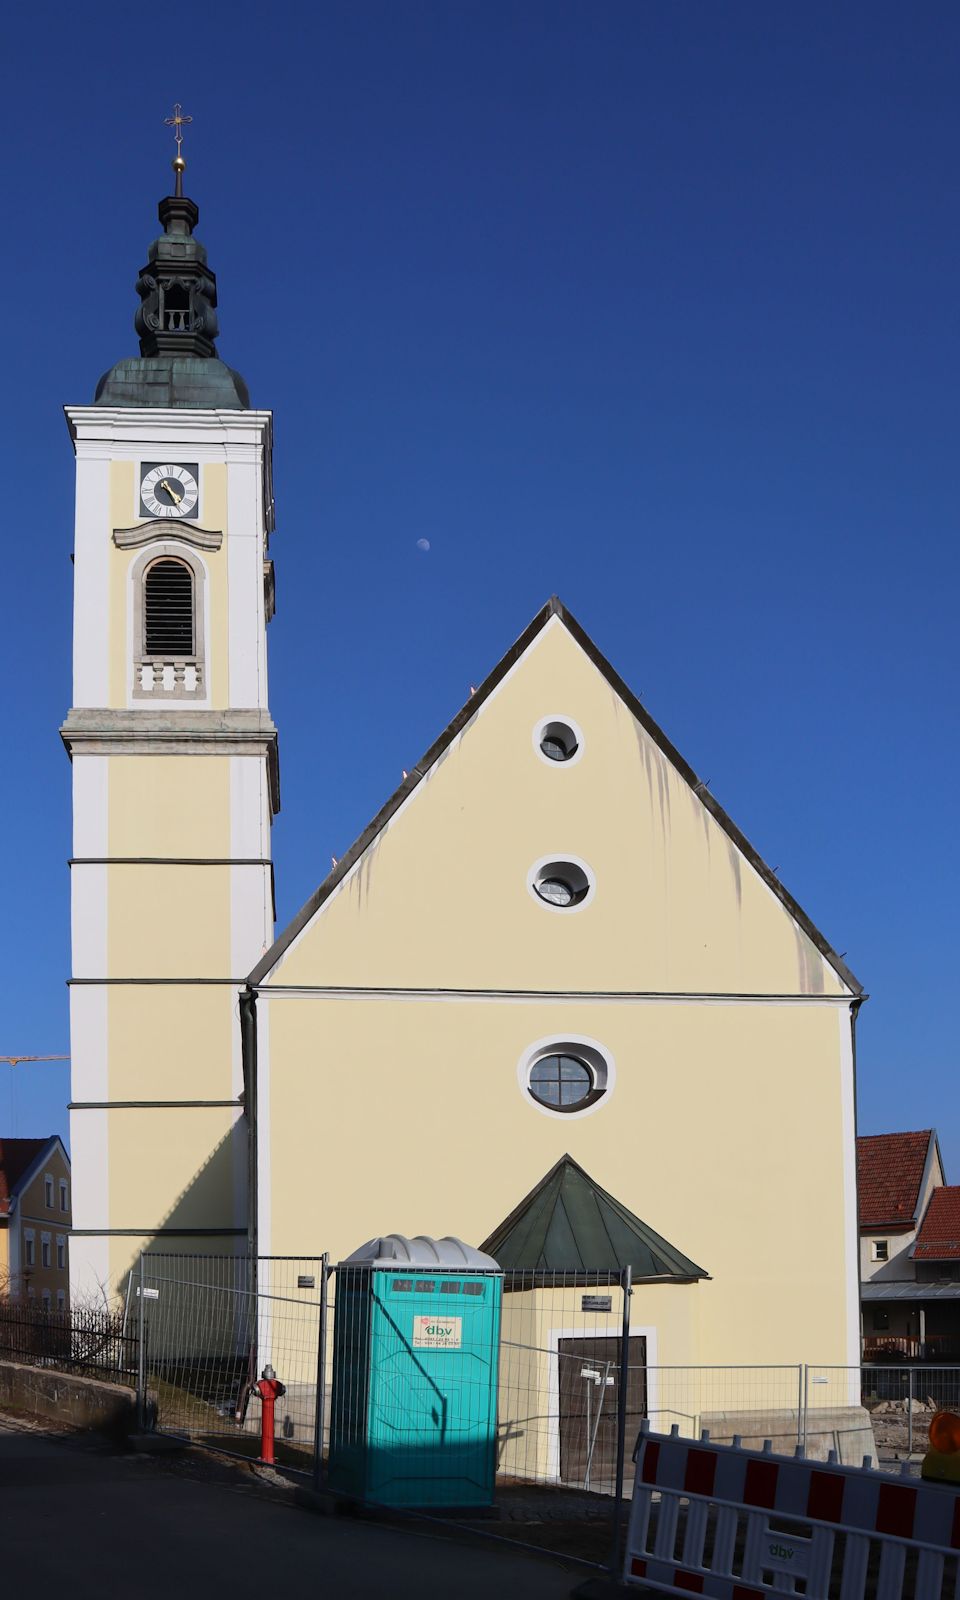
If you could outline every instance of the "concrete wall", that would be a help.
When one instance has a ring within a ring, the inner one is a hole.
[[[90,1429],[111,1434],[125,1434],[135,1431],[137,1424],[135,1392],[131,1389],[101,1381],[7,1361],[0,1361],[0,1408],[22,1415],[59,1423],[72,1427]]]

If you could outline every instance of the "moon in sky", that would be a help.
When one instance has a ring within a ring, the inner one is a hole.
[[[429,539],[421,537],[416,542],[416,548],[420,551],[425,553],[430,551],[431,545]]]

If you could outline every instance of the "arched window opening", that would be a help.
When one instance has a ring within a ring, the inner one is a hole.
[[[186,564],[176,559],[164,558],[149,565],[144,580],[144,653],[146,657],[189,658],[195,656],[194,587],[193,573]]]
[[[179,332],[188,331],[190,326],[190,298],[188,289],[180,283],[172,282],[162,286],[162,325],[165,330]]]

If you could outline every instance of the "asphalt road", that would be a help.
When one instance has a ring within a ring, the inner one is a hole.
[[[461,1600],[495,1596],[500,1600],[549,1600],[568,1595],[585,1574],[582,1568],[496,1546],[339,1517],[322,1517],[295,1506],[285,1491],[268,1492],[250,1481],[249,1471],[184,1457],[157,1457],[112,1453],[84,1438],[50,1436],[0,1418],[0,1545],[5,1593],[68,1594],[72,1600],[119,1598],[190,1600],[192,1596],[259,1597],[359,1600],[374,1597]]]

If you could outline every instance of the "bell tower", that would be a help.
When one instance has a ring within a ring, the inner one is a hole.
[[[181,118],[177,107],[176,192],[158,205],[161,228],[137,280],[140,356],[119,361],[99,382],[93,404],[65,407],[76,456],[75,578],[72,706],[60,731],[72,764],[71,1132],[74,1194],[71,1260],[74,1297],[118,1293],[140,1250],[232,1252],[246,1247],[248,1157],[237,990],[274,937],[270,824],[279,807],[277,733],[268,709],[266,627],[272,612],[272,414],[251,408],[245,382],[217,356],[216,280],[195,232],[199,209],[182,192]]]

